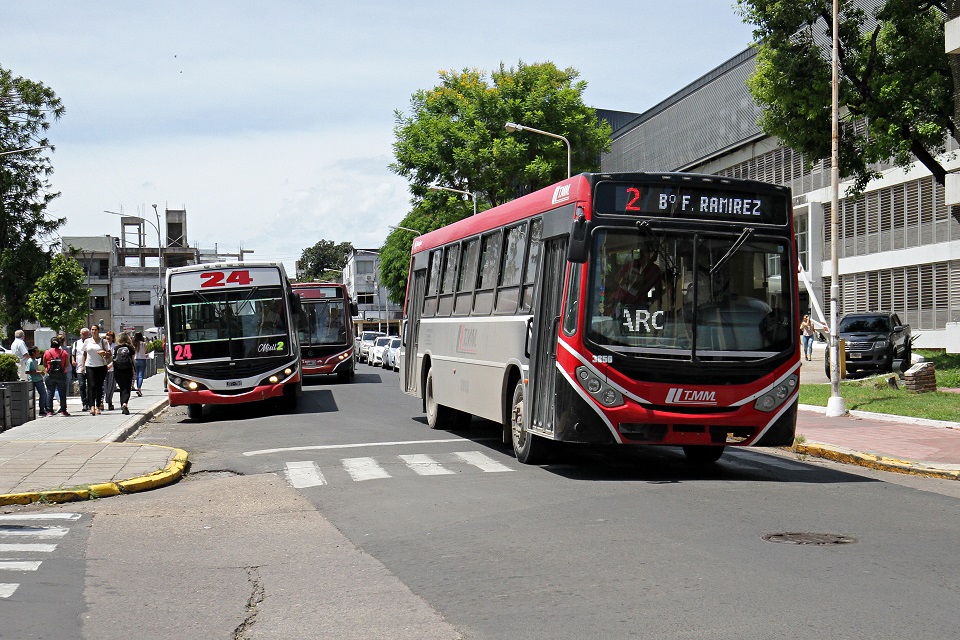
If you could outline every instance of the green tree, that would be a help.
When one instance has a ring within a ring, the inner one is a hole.
[[[40,323],[51,328],[77,333],[86,320],[91,290],[85,286],[85,274],[77,259],[57,253],[51,261],[49,270],[37,280],[34,290],[28,298],[27,306]]]
[[[842,175],[854,179],[853,193],[862,192],[870,180],[880,174],[870,165],[891,159],[904,169],[918,159],[942,185],[947,173],[936,157],[945,151],[947,135],[957,138],[953,99],[954,82],[949,59],[944,52],[944,16],[955,2],[919,0],[887,0],[870,16],[853,0],[839,0],[839,102],[844,111],[841,122],[839,168]],[[763,131],[803,154],[810,163],[831,157],[831,78],[832,0],[737,0],[744,21],[755,26],[756,70],[747,83],[762,112],[759,124]]]
[[[394,162],[389,168],[410,181],[413,209],[399,224],[424,233],[472,214],[473,204],[457,194],[429,190],[432,184],[475,194],[479,212],[567,178],[567,147],[561,140],[531,132],[508,133],[503,126],[509,121],[567,137],[572,149],[572,173],[598,170],[601,153],[610,147],[610,124],[598,121],[595,110],[585,105],[582,98],[587,85],[573,68],[559,70],[553,63],[527,64],[520,61],[515,69],[501,64],[498,70],[488,74],[475,69],[439,72],[440,83],[434,88],[413,93],[409,113],[395,112]],[[396,229],[386,240],[380,256],[381,278],[394,301],[401,301],[405,291],[410,248],[414,234]]]
[[[0,322],[11,335],[25,319],[35,319],[27,305],[27,299],[37,279],[47,271],[50,257],[38,243],[48,238],[65,222],[65,218],[47,218],[46,206],[60,194],[51,191],[48,179],[53,169],[45,151],[52,148],[46,134],[52,121],[62,117],[64,108],[52,90],[42,84],[18,77],[0,66],[0,180]]]
[[[329,240],[320,240],[313,246],[303,250],[298,265],[299,280],[306,282],[322,282],[338,280],[342,279],[342,270],[348,257],[353,250],[352,243],[344,242],[337,244]]]

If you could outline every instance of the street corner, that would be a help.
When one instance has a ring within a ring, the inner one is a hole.
[[[111,446],[127,447],[132,446],[137,447],[137,451],[128,462],[141,467],[153,467],[153,471],[142,470],[136,475],[123,480],[85,483],[67,486],[63,485],[50,489],[0,494],[0,506],[39,504],[55,504],[96,499],[157,489],[177,482],[184,474],[189,464],[189,454],[184,450],[168,446],[145,444],[131,445],[124,443],[112,443]]]
[[[841,463],[855,465],[876,470],[950,480],[960,480],[960,465],[932,465],[928,463],[906,460],[865,452],[828,444],[807,441],[802,443],[796,443],[791,449],[797,454],[826,459]]]

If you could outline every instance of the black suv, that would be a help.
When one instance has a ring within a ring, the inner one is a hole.
[[[867,369],[883,372],[893,372],[895,360],[902,360],[904,367],[909,368],[911,355],[911,327],[902,322],[896,313],[885,312],[849,313],[839,321],[838,337],[845,340],[846,368],[848,374]],[[829,350],[826,368],[829,377]]]

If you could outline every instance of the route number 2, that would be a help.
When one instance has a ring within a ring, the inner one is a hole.
[[[202,280],[201,288],[220,287],[230,284],[238,285],[242,286],[251,284],[253,280],[248,270],[236,270],[228,273],[224,272],[207,272],[199,274]]]

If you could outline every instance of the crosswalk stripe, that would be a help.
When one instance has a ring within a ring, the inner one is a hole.
[[[42,561],[32,561],[10,560],[0,560],[0,570],[19,571],[37,571]]]
[[[492,459],[481,452],[475,451],[468,451],[464,452],[456,452],[453,454],[465,462],[480,469],[485,472],[505,472],[512,471],[512,469]]]
[[[26,544],[0,543],[0,552],[40,552],[47,553],[52,552],[57,548],[57,544]]]
[[[0,521],[31,520],[79,520],[82,514],[76,513],[44,513],[42,514],[8,514],[0,515]]]
[[[6,598],[11,596],[16,591],[19,586],[19,583],[0,583],[0,598]]]
[[[428,476],[453,474],[454,472],[444,467],[429,456],[422,454],[414,455],[399,455],[398,457],[402,460],[414,471],[419,475]]]
[[[285,474],[292,487],[297,488],[304,488],[325,485],[326,481],[318,466],[313,461],[298,461],[296,462],[287,462],[286,467]]]
[[[70,530],[64,527],[23,527],[7,525],[0,525],[0,536],[30,536],[40,538],[59,538],[65,536]]]
[[[781,459],[771,455],[756,454],[741,452],[737,452],[737,455],[734,456],[741,464],[755,468],[759,468],[763,466],[770,466],[790,471],[812,471],[813,467],[798,461],[796,462]]]
[[[392,476],[378,464],[374,458],[365,457],[359,458],[346,458],[341,461],[344,468],[355,481],[363,481],[377,479],[388,478]]]

